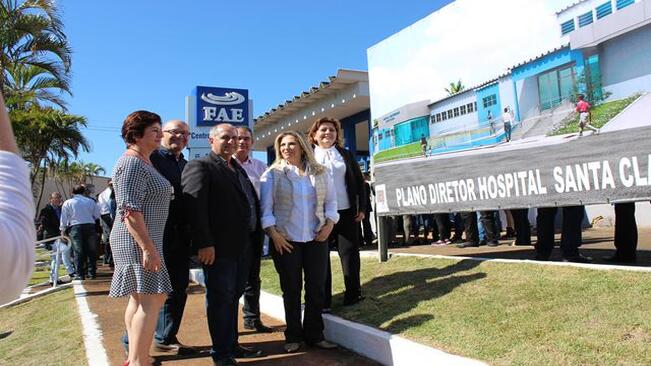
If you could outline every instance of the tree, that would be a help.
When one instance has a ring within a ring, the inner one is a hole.
[[[35,66],[58,81],[62,90],[69,91],[69,75],[71,59],[71,50],[63,30],[63,26],[55,1],[47,0],[0,0],[0,92],[6,95],[5,90],[8,77],[8,70],[19,68],[23,66]],[[8,99],[13,96],[7,95]]]
[[[464,90],[465,90],[465,86],[463,85],[461,80],[459,80],[455,82],[450,82],[448,87],[443,89],[448,93],[449,97],[450,96],[458,93]]]
[[[13,65],[7,71],[5,81],[5,91],[8,95],[7,102],[8,109],[26,109],[33,105],[44,107],[43,102],[47,102],[60,107],[64,110],[66,106],[60,95],[64,92],[71,95],[68,85],[60,80],[53,77],[49,72],[36,66],[30,65]]]
[[[33,185],[39,172],[53,162],[59,162],[63,160],[68,160],[72,157],[76,158],[82,150],[88,152],[90,148],[90,144],[80,131],[81,127],[86,127],[86,121],[85,117],[70,114],[51,108],[44,108],[33,106],[25,110],[18,109],[10,111],[10,117],[13,124],[18,145],[24,158],[30,163],[31,169],[30,179]]]

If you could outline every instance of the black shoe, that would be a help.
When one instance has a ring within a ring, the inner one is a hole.
[[[74,276],[73,280],[83,280],[81,281],[85,280],[85,278],[80,276]]]
[[[481,240],[478,245],[479,246],[483,246],[487,245],[487,241],[485,240]]]
[[[562,260],[564,262],[583,263],[590,263],[592,262],[592,258],[584,256],[580,254],[576,254],[576,255],[564,257]]]
[[[365,297],[360,295],[354,298],[345,298],[343,304],[345,306],[350,306],[356,304],[365,299]]]
[[[479,243],[472,242],[468,241],[464,242],[463,242],[456,245],[457,248],[462,248],[475,247],[479,247]]]
[[[232,358],[225,358],[227,359],[217,360],[213,360],[213,365],[216,366],[236,366],[240,364],[234,359]]]
[[[486,244],[490,247],[496,247],[500,245],[498,241],[496,240],[492,241],[491,241]]]
[[[332,313],[332,309],[329,307],[325,308],[322,309],[322,314],[330,314]]]
[[[200,352],[196,348],[179,343],[181,342],[169,343],[170,344],[164,343],[154,342],[154,349],[159,352],[168,353],[174,353],[178,355],[190,355],[197,354]]]
[[[248,347],[243,346],[238,344],[238,345],[234,347],[233,354],[234,358],[246,358],[244,359],[252,358],[256,358],[263,357],[264,355],[263,351]]]
[[[547,254],[548,255],[537,253],[535,256],[534,260],[541,261],[549,261],[551,255]]]
[[[253,322],[245,322],[244,324],[244,328],[248,330],[254,330],[260,333],[273,333],[273,329],[264,325],[260,320],[257,320]]]
[[[604,261],[608,263],[616,264],[623,263],[632,264],[636,263],[636,257],[635,255],[631,256],[626,256],[618,254],[620,253],[615,253],[614,255],[606,257],[603,258]]]

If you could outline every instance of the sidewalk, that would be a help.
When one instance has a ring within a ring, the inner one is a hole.
[[[285,353],[283,347],[284,341],[283,332],[284,324],[263,314],[263,323],[274,328],[278,331],[271,334],[259,334],[243,329],[240,315],[240,343],[246,346],[253,346],[263,350],[267,356],[260,358],[247,360],[237,359],[240,363],[248,365],[359,365],[377,365],[376,363],[349,351],[342,349],[327,351],[304,346],[301,352],[293,354]],[[126,298],[116,299],[108,297],[111,275],[107,267],[99,267],[98,280],[84,281],[83,285],[88,292],[87,299],[91,311],[98,315],[98,322],[103,334],[103,343],[112,365],[122,365],[125,358],[123,349],[119,340],[124,330],[123,316],[126,305]],[[177,356],[152,352],[152,356],[163,365],[212,365],[212,361],[209,355],[210,342],[205,311],[204,290],[201,286],[191,285],[183,319],[179,334],[179,340],[185,344],[199,347],[203,351],[198,357],[183,359]]]

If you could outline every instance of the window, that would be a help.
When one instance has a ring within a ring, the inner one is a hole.
[[[442,121],[447,120],[447,114],[448,113],[444,112],[439,113],[441,114],[441,119]]]
[[[453,109],[454,117],[458,117],[460,114],[460,112],[459,107],[457,107]]]
[[[486,108],[487,108],[493,105],[497,104],[496,101],[496,94],[492,94],[482,99],[483,107]]]
[[[564,35],[575,30],[574,18],[561,24],[561,31],[562,35]]]
[[[617,10],[623,9],[623,8],[632,4],[636,1],[634,0],[617,0],[616,2],[616,6]]]
[[[378,135],[378,141],[383,139],[383,134],[380,132]]]
[[[596,7],[596,19],[600,19],[612,13],[612,5],[610,1]]]
[[[466,105],[468,113],[470,113],[474,112],[474,105],[473,103],[469,103]]]
[[[592,11],[586,13],[585,14],[579,15],[578,19],[579,23],[579,27],[583,27],[593,23],[593,18]]]
[[[454,117],[453,114],[453,110],[449,110],[447,111],[448,119],[452,119]]]
[[[467,106],[463,105],[458,109],[460,109],[460,113],[461,115],[465,115],[467,113],[466,111],[466,107]]]
[[[476,111],[477,111],[477,102],[473,102],[473,110]]]
[[[391,130],[387,130],[386,132],[385,130],[385,137],[388,138],[391,136]]]

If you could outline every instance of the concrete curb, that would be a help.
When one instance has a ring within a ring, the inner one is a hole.
[[[384,365],[448,365],[473,366],[488,365],[483,362],[451,354],[445,352],[372,327],[353,322],[330,314],[323,314],[325,337],[329,340],[357,353],[365,356]],[[285,322],[284,309],[282,297],[261,291],[260,302],[260,310],[269,316]],[[202,269],[192,269],[190,275],[191,280],[204,286]]]
[[[525,259],[506,259],[496,258],[476,257],[454,256],[422,254],[409,253],[389,253],[389,257],[408,257],[431,258],[449,259],[456,260],[471,260],[475,261],[486,262],[531,264],[547,266],[569,267],[573,267],[596,270],[605,271],[620,270],[634,272],[651,272],[651,267],[646,267],[619,265],[597,264],[590,264],[567,262],[545,261],[541,261]],[[373,252],[360,252],[360,257],[374,258],[378,258],[378,254]]]
[[[81,281],[76,280],[72,282],[82,326],[82,333],[87,360],[89,366],[109,366],[110,364],[106,351],[103,344],[103,335],[101,330],[97,321],[97,314],[91,312],[86,299],[87,292],[83,286]]]
[[[24,295],[21,297],[8,303],[1,305],[0,309],[24,303],[29,301],[35,298],[41,297],[48,294],[72,287],[72,283],[68,283],[55,287],[51,287],[46,289],[42,291],[27,295]],[[25,289],[33,287],[31,286]],[[36,286],[38,285],[33,285]]]

